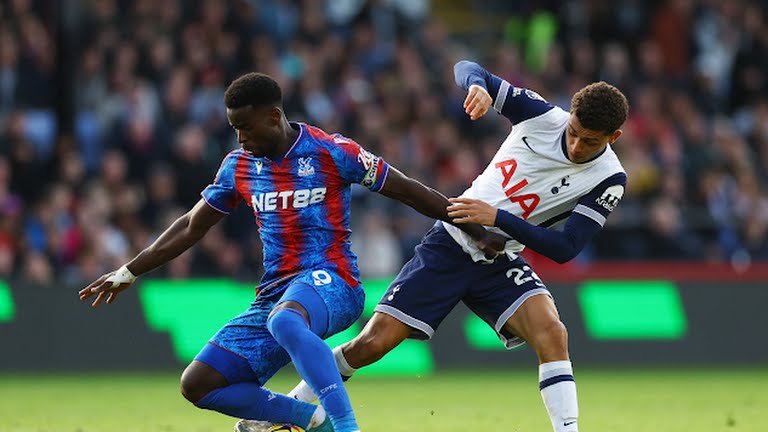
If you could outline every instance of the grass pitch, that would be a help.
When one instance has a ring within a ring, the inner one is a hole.
[[[768,368],[726,369],[624,369],[618,370],[576,369],[580,401],[580,431],[678,432],[683,431],[733,432],[768,430]],[[178,391],[178,376],[173,374],[12,375],[0,374],[0,432],[230,432],[235,419],[213,412],[196,409],[182,398]],[[435,376],[408,379],[360,378],[351,380],[348,385],[361,427],[366,432],[429,431],[552,431],[538,393],[536,369],[524,370],[469,372],[438,372]],[[295,382],[295,374],[280,374],[268,384],[272,390],[286,392]]]

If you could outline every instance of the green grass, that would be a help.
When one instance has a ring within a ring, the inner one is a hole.
[[[577,370],[581,412],[580,431],[679,432],[683,431],[732,432],[768,430],[768,368],[720,369],[679,369]],[[103,375],[0,375],[0,432],[105,432],[116,431],[139,432],[231,432],[234,420],[218,413],[196,409],[178,394],[178,377],[174,374],[137,374]],[[498,372],[441,372],[431,377],[414,379],[357,378],[349,382],[348,386],[362,429],[367,432],[495,430],[515,432],[550,431],[551,427],[538,393],[535,369]],[[293,384],[296,376],[283,373],[268,385],[274,391],[287,391]]]

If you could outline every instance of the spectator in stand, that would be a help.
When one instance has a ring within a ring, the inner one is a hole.
[[[440,4],[426,1],[380,1],[248,0],[239,2],[160,0],[88,0],[76,3],[82,30],[75,35],[74,124],[57,126],[73,133],[58,139],[55,112],[57,82],[56,2],[12,1],[0,8],[0,157],[8,167],[0,177],[0,274],[45,279],[45,268],[76,278],[100,273],[92,257],[105,253],[117,262],[138,250],[169,214],[197,200],[196,191],[214,177],[217,161],[237,144],[221,108],[223,85],[242,73],[255,70],[275,76],[283,89],[286,113],[370,142],[371,150],[449,194],[464,189],[481,168],[476,160],[490,160],[506,130],[504,120],[494,116],[470,123],[462,113],[449,67],[460,57],[477,58],[511,82],[539,89],[543,97],[566,107],[574,90],[601,78],[625,90],[632,107],[619,152],[630,180],[622,207],[583,259],[655,259],[648,233],[668,239],[681,235],[700,247],[698,256],[713,260],[766,259],[766,189],[768,179],[768,107],[766,7],[763,1],[697,2],[688,0],[593,2],[493,2],[493,14],[514,17],[522,26],[543,15],[554,17],[556,33],[545,53],[532,53],[530,29],[457,28],[450,18],[441,21]],[[240,211],[226,220],[218,240],[228,245],[220,259],[206,259],[204,247],[175,262],[166,274],[189,275],[212,275],[234,271],[235,267],[258,268],[260,247],[247,212]],[[400,260],[407,260],[427,221],[413,212],[353,193],[354,224],[366,227],[386,213],[381,229],[397,241]],[[48,191],[64,189],[71,197],[68,224],[52,224]],[[690,246],[667,250],[665,259],[691,259]],[[162,211],[148,215],[149,202]],[[635,238],[628,247],[617,238]],[[467,43],[474,37],[493,43]],[[168,197],[168,187],[182,192]],[[482,15],[490,6],[471,10]],[[541,61],[532,67],[531,54]]]

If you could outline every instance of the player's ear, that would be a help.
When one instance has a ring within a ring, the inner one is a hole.
[[[280,124],[283,116],[283,113],[281,108],[275,106],[270,109],[269,114],[270,122],[272,125],[276,125]]]
[[[614,131],[610,136],[609,140],[609,144],[613,144],[622,134],[623,133],[621,129]]]

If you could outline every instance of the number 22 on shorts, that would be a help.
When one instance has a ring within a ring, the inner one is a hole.
[[[531,270],[529,266],[526,265],[521,268],[514,267],[508,270],[506,274],[507,278],[512,278],[515,284],[519,286],[528,282],[535,279],[535,284],[544,286],[537,274]],[[526,276],[524,275],[530,270],[530,276]]]

